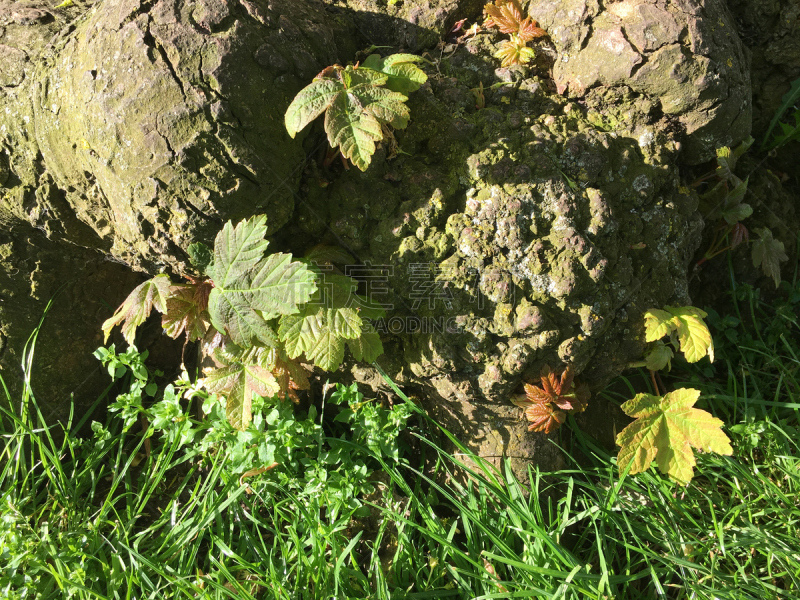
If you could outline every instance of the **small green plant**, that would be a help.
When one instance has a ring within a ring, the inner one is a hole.
[[[704,411],[693,407],[699,398],[700,390],[685,388],[658,395],[641,393],[620,406],[624,412],[637,420],[626,427],[616,438],[616,443],[621,447],[617,459],[620,475],[627,472],[633,474],[646,471],[654,459],[660,470],[678,482],[687,483],[692,479],[695,460],[692,447],[727,455],[733,454],[730,441],[721,430],[723,422]],[[644,361],[630,366],[646,366],[650,371],[654,387],[658,391],[655,372],[671,365],[673,350],[682,351],[688,362],[697,362],[707,355],[713,363],[714,349],[712,336],[703,320],[708,314],[698,308],[690,307],[667,307],[663,310],[650,309],[644,313],[646,341],[654,344]],[[661,341],[666,336],[670,337],[671,348]]]
[[[106,337],[115,326],[122,324],[122,333],[129,345],[133,345],[136,331],[154,308],[162,314],[162,327],[172,339],[184,334],[187,342],[201,340],[206,353],[214,357],[219,367],[206,370],[202,382],[210,392],[226,395],[228,419],[238,429],[246,429],[251,419],[251,404],[254,396],[294,395],[295,390],[309,388],[307,374],[299,361],[302,356],[324,370],[336,370],[342,362],[346,343],[356,359],[371,362],[384,350],[377,332],[369,330],[365,318],[381,318],[384,311],[356,293],[356,284],[351,278],[339,275],[324,275],[312,260],[293,260],[292,255],[281,253],[267,254],[266,217],[257,216],[235,225],[228,221],[216,238],[213,251],[201,244],[193,244],[189,250],[193,265],[203,274],[199,278],[189,277],[187,284],[174,285],[166,274],[160,274],[137,287],[102,327]],[[360,309],[348,307],[355,303]]]
[[[537,22],[529,17],[523,17],[523,9],[517,0],[497,0],[484,6],[485,21],[484,26],[488,28],[497,28],[501,33],[509,34],[510,39],[501,41],[495,57],[502,60],[502,66],[506,67],[517,64],[524,65],[529,63],[535,56],[535,51],[526,44],[531,41],[548,35],[546,31],[538,26]]]
[[[382,58],[376,54],[371,54],[362,65],[332,66],[322,71],[311,84],[299,92],[288,108],[285,117],[285,126],[291,138],[325,112],[325,129],[331,148],[339,148],[343,157],[350,160],[363,172],[368,168],[378,143],[390,134],[387,125],[397,129],[405,129],[411,116],[405,103],[408,99],[407,94],[415,91],[428,80],[426,74],[416,65],[424,59],[418,56],[409,54],[397,54]]]
[[[571,366],[567,366],[559,377],[546,364],[541,373],[541,387],[525,384],[525,396],[512,398],[512,402],[521,408],[525,409],[525,416],[530,423],[529,431],[543,432],[548,435],[558,429],[565,421],[567,412],[583,412],[586,408],[590,395],[588,387],[584,385],[576,385],[573,372]]]
[[[753,211],[752,207],[743,201],[747,193],[748,179],[741,180],[735,173],[736,163],[755,141],[750,138],[733,150],[727,146],[717,149],[717,167],[715,171],[700,179],[693,185],[698,185],[710,178],[716,179],[718,183],[700,197],[707,209],[706,219],[717,222],[712,243],[702,259],[698,262],[698,266],[724,252],[734,249],[744,243],[752,243],[752,258],[754,266],[761,267],[763,272],[774,280],[777,287],[780,283],[780,263],[788,260],[784,250],[784,243],[774,239],[770,230],[763,228],[755,230],[760,239],[750,242],[750,233],[742,221],[752,215]]]
[[[762,142],[761,147],[762,151],[775,149],[793,140],[800,140],[800,77],[792,83],[789,91],[783,96],[781,104],[770,124]],[[780,121],[790,109],[795,109],[791,116],[794,120],[794,124],[790,124]],[[780,125],[781,133],[776,134],[774,138],[770,141],[770,137],[777,125]]]

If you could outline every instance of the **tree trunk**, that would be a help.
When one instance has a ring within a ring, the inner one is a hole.
[[[458,19],[477,16],[483,3],[477,0],[384,3],[373,0],[203,0],[198,2],[113,0],[61,10],[46,3],[0,2],[0,224],[0,339],[4,374],[19,362],[26,335],[51,292],[68,279],[71,297],[57,300],[39,361],[47,363],[32,383],[39,398],[58,402],[96,367],[89,355],[99,341],[99,325],[135,283],[130,271],[183,273],[190,243],[211,240],[225,221],[266,213],[273,247],[300,252],[320,242],[344,246],[363,268],[384,265],[390,289],[383,300],[394,306],[383,340],[388,352],[378,361],[399,382],[421,392],[425,406],[464,441],[487,457],[511,456],[520,474],[530,459],[553,468],[556,455],[544,435],[528,433],[509,397],[524,378],[534,379],[543,365],[571,364],[589,381],[599,385],[643,352],[641,313],[651,306],[688,303],[686,273],[702,227],[694,196],[681,188],[677,166],[682,143],[689,163],[709,159],[716,146],[739,142],[749,131],[749,78],[744,51],[722,0],[631,0],[610,4],[533,1],[529,10],[552,34],[534,66],[502,68],[493,56],[503,35],[487,33],[438,43]],[[373,44],[424,53],[430,82],[410,97],[411,125],[378,150],[367,173],[322,165],[326,139],[318,124],[293,141],[284,130],[283,115],[293,96],[327,65],[364,59],[357,51]],[[370,367],[352,365],[353,376],[378,384]]]

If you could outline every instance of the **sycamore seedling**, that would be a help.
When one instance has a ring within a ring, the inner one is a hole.
[[[692,185],[696,186],[710,178],[718,182],[700,197],[706,212],[706,220],[717,221],[714,231],[714,237],[708,250],[697,264],[698,266],[720,254],[744,244],[751,243],[753,265],[761,268],[765,275],[773,279],[777,288],[781,280],[780,263],[788,260],[783,242],[774,239],[771,230],[764,228],[755,230],[760,239],[751,241],[749,229],[742,222],[753,214],[753,207],[744,201],[748,190],[748,178],[740,179],[735,173],[738,161],[748,150],[754,141],[751,136],[736,148],[722,147],[716,150],[717,167],[714,171],[699,179]]]
[[[617,458],[620,477],[625,473],[633,474],[646,471],[654,460],[661,471],[679,483],[686,483],[692,479],[695,460],[692,448],[728,455],[732,454],[730,440],[721,430],[723,422],[704,411],[693,407],[701,395],[699,390],[688,388],[657,395],[642,393],[620,406],[626,414],[636,419],[617,436],[616,442],[621,448]],[[666,307],[662,309],[649,309],[645,314],[646,341],[655,343],[644,362],[629,366],[645,366],[649,369],[657,393],[659,388],[654,372],[669,366],[675,351],[682,350],[688,362],[696,362],[705,356],[714,359],[713,338],[702,319],[707,316],[705,312],[694,307]],[[666,336],[670,337],[669,346],[660,340]]]
[[[573,372],[571,366],[567,366],[559,377],[546,365],[541,372],[541,387],[525,383],[525,395],[512,398],[512,402],[519,407],[525,409],[525,417],[531,423],[528,427],[529,431],[543,432],[548,435],[558,429],[565,421],[567,412],[582,412],[586,409],[590,395],[588,387],[575,384]]]
[[[638,363],[630,366],[645,366],[653,372],[671,366],[671,360],[674,355],[672,348],[676,351],[682,351],[687,361],[693,363],[707,356],[712,363],[714,359],[714,348],[712,336],[703,320],[707,315],[703,310],[693,307],[666,307],[662,309],[650,309],[644,313],[646,341],[656,343],[647,355],[644,364]],[[671,348],[660,340],[668,335]]]
[[[254,395],[269,397],[281,395],[296,399],[296,391],[309,388],[308,374],[301,365],[302,358],[325,370],[335,370],[342,364],[346,344],[356,360],[373,361],[384,351],[378,334],[368,328],[367,320],[384,317],[383,310],[356,293],[356,283],[349,277],[322,273],[317,261],[342,254],[317,247],[310,252],[311,258],[296,260],[288,253],[267,253],[266,216],[257,216],[234,225],[229,221],[216,237],[213,250],[199,243],[188,248],[192,263],[204,276],[188,279],[188,283],[174,285],[166,274],[160,274],[135,288],[114,314],[102,326],[106,340],[114,327],[121,324],[123,336],[130,345],[134,343],[136,331],[154,309],[162,314],[162,328],[173,340],[184,334],[187,342],[202,341],[204,353],[214,357],[217,367],[206,369],[201,383],[208,391],[225,397],[228,420],[236,428],[245,430],[251,421],[251,403]]]
[[[524,65],[529,63],[535,56],[535,51],[526,44],[531,41],[548,35],[546,31],[538,26],[537,22],[529,17],[524,17],[522,8],[517,0],[497,0],[484,6],[485,19],[484,28],[497,28],[501,33],[509,34],[509,39],[501,41],[495,57],[501,59],[503,68],[516,64]]]
[[[407,106],[408,94],[415,91],[427,81],[427,75],[416,65],[423,60],[419,55],[397,54],[382,58],[374,53],[364,61],[363,65],[331,66],[322,71],[311,84],[299,92],[288,108],[285,117],[285,126],[291,138],[325,112],[325,129],[331,148],[339,148],[344,158],[348,159],[363,172],[368,168],[378,143],[387,135],[386,126],[396,129],[405,129],[411,116]]]

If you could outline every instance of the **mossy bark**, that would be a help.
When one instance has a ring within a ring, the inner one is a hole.
[[[546,467],[558,466],[544,435],[529,434],[508,397],[524,378],[533,378],[543,364],[569,364],[600,385],[642,351],[640,312],[665,303],[689,303],[685,273],[702,225],[693,195],[681,187],[678,164],[688,125],[680,119],[696,108],[712,125],[693,161],[717,142],[746,134],[747,127],[719,128],[720,123],[741,118],[701,103],[706,99],[688,95],[686,110],[672,116],[648,82],[660,78],[657,59],[647,56],[654,75],[586,78],[557,67],[555,74],[582,84],[558,84],[583,102],[569,102],[548,81],[547,54],[580,47],[585,14],[579,21],[534,1],[529,10],[550,28],[555,45],[540,50],[538,67],[501,69],[493,55],[502,36],[488,34],[441,45],[456,19],[476,16],[483,3],[469,0],[386,3],[367,0],[201,0],[197,2],[113,0],[66,9],[0,0],[0,221],[6,229],[0,242],[0,330],[6,353],[1,359],[7,372],[19,358],[27,334],[48,296],[69,273],[75,295],[46,343],[55,355],[71,340],[69,371],[95,370],[88,353],[99,343],[99,325],[133,285],[127,272],[183,272],[189,243],[210,240],[225,221],[266,212],[274,246],[300,252],[319,242],[343,245],[364,264],[391,266],[389,301],[405,323],[450,321],[449,328],[387,330],[382,364],[398,381],[422,393],[426,407],[474,449],[496,461],[508,454],[521,475],[530,459]],[[316,125],[292,141],[283,127],[283,114],[293,96],[327,65],[364,59],[358,50],[373,45],[427,53],[430,82],[410,98],[412,124],[379,149],[368,172],[323,166],[325,136]],[[734,53],[735,67],[718,75],[736,93],[747,87],[742,55]],[[77,384],[41,375],[41,396],[61,398]],[[605,74],[591,53],[572,63]],[[648,2],[673,19],[673,7],[693,2]],[[376,382],[369,368],[353,366],[357,380]],[[419,294],[433,285],[447,291],[432,300]],[[647,39],[648,28],[634,19],[628,28]],[[568,40],[567,24],[580,22],[576,40]],[[686,29],[707,18],[701,14],[685,21]],[[625,24],[615,21],[609,28],[625,33]],[[723,49],[742,50],[727,37]],[[705,3],[713,17],[717,1]]]

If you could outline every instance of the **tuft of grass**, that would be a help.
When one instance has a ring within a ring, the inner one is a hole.
[[[179,598],[376,599],[602,598],[751,599],[800,597],[800,451],[798,444],[800,329],[797,318],[800,295],[797,285],[784,284],[778,300],[763,303],[756,290],[738,286],[735,316],[710,318],[720,359],[711,366],[676,365],[667,383],[702,388],[706,408],[725,420],[737,451],[732,458],[700,453],[696,477],[683,488],[651,469],[634,477],[618,476],[616,459],[571,421],[571,435],[561,438],[570,467],[555,473],[529,472],[531,484],[524,488],[506,467],[499,471],[458,443],[452,434],[431,421],[395,386],[399,401],[392,411],[364,398],[354,387],[338,389],[325,405],[304,415],[268,400],[254,405],[254,425],[242,434],[229,428],[217,398],[204,395],[185,379],[155,393],[138,353],[101,353],[121,392],[104,424],[93,422],[91,439],[77,437],[80,424],[46,424],[27,385],[20,400],[6,395],[0,414],[0,596],[11,598]],[[473,467],[468,468],[436,443],[447,437]],[[410,456],[397,436],[404,426],[420,451]],[[202,402],[208,418],[193,418],[186,399]],[[624,379],[632,389],[651,384],[645,374]],[[34,332],[26,356],[26,374],[33,360]],[[468,471],[468,481],[445,475]]]

